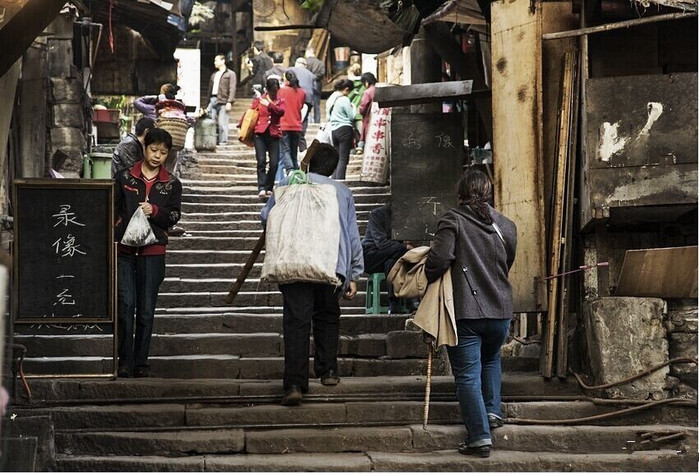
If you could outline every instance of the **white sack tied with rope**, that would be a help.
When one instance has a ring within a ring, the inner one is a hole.
[[[337,286],[341,283],[336,274],[340,236],[339,206],[334,185],[310,183],[302,171],[294,171],[290,177],[290,185],[275,188],[274,192],[275,204],[269,212],[266,225],[266,251],[262,271],[262,281],[278,283],[311,282],[329,284]]]

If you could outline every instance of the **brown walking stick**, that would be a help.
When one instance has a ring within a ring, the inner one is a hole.
[[[233,300],[240,290],[251,270],[265,244],[265,239],[266,233],[264,229],[237,279],[233,284],[228,294],[225,298],[225,302],[228,304],[232,304]]]
[[[423,415],[423,430],[427,430],[427,426],[429,413],[429,407],[431,391],[432,365],[433,360],[433,356],[435,348],[434,339],[429,340],[431,341],[427,341],[429,348],[427,363],[427,368],[425,396]]]

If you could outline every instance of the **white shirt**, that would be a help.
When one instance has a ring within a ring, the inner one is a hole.
[[[214,77],[212,90],[211,92],[211,96],[217,96],[218,92],[219,84],[221,78],[225,70],[221,71],[220,69],[218,72],[216,72]]]

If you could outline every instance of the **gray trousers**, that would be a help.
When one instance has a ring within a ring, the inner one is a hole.
[[[207,111],[213,120],[217,121],[218,125],[218,144],[224,144],[228,142],[229,122],[228,112],[226,109],[225,104],[217,104],[217,97],[211,97]]]

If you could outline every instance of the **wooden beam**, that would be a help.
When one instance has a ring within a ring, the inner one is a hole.
[[[53,20],[59,13],[66,0],[32,0],[23,7],[0,31],[0,42],[2,49],[0,56],[0,76],[3,76],[31,45],[34,40]]]
[[[375,100],[380,107],[406,106],[410,105],[440,102],[444,100],[470,96],[472,93],[472,85],[473,81],[466,81],[428,83],[403,86],[376,87]]]
[[[637,26],[645,24],[667,21],[678,20],[697,17],[697,12],[691,12],[689,13],[673,13],[622,21],[568,31],[544,34],[542,36],[542,40],[556,40],[566,38],[583,36],[598,33]]]

